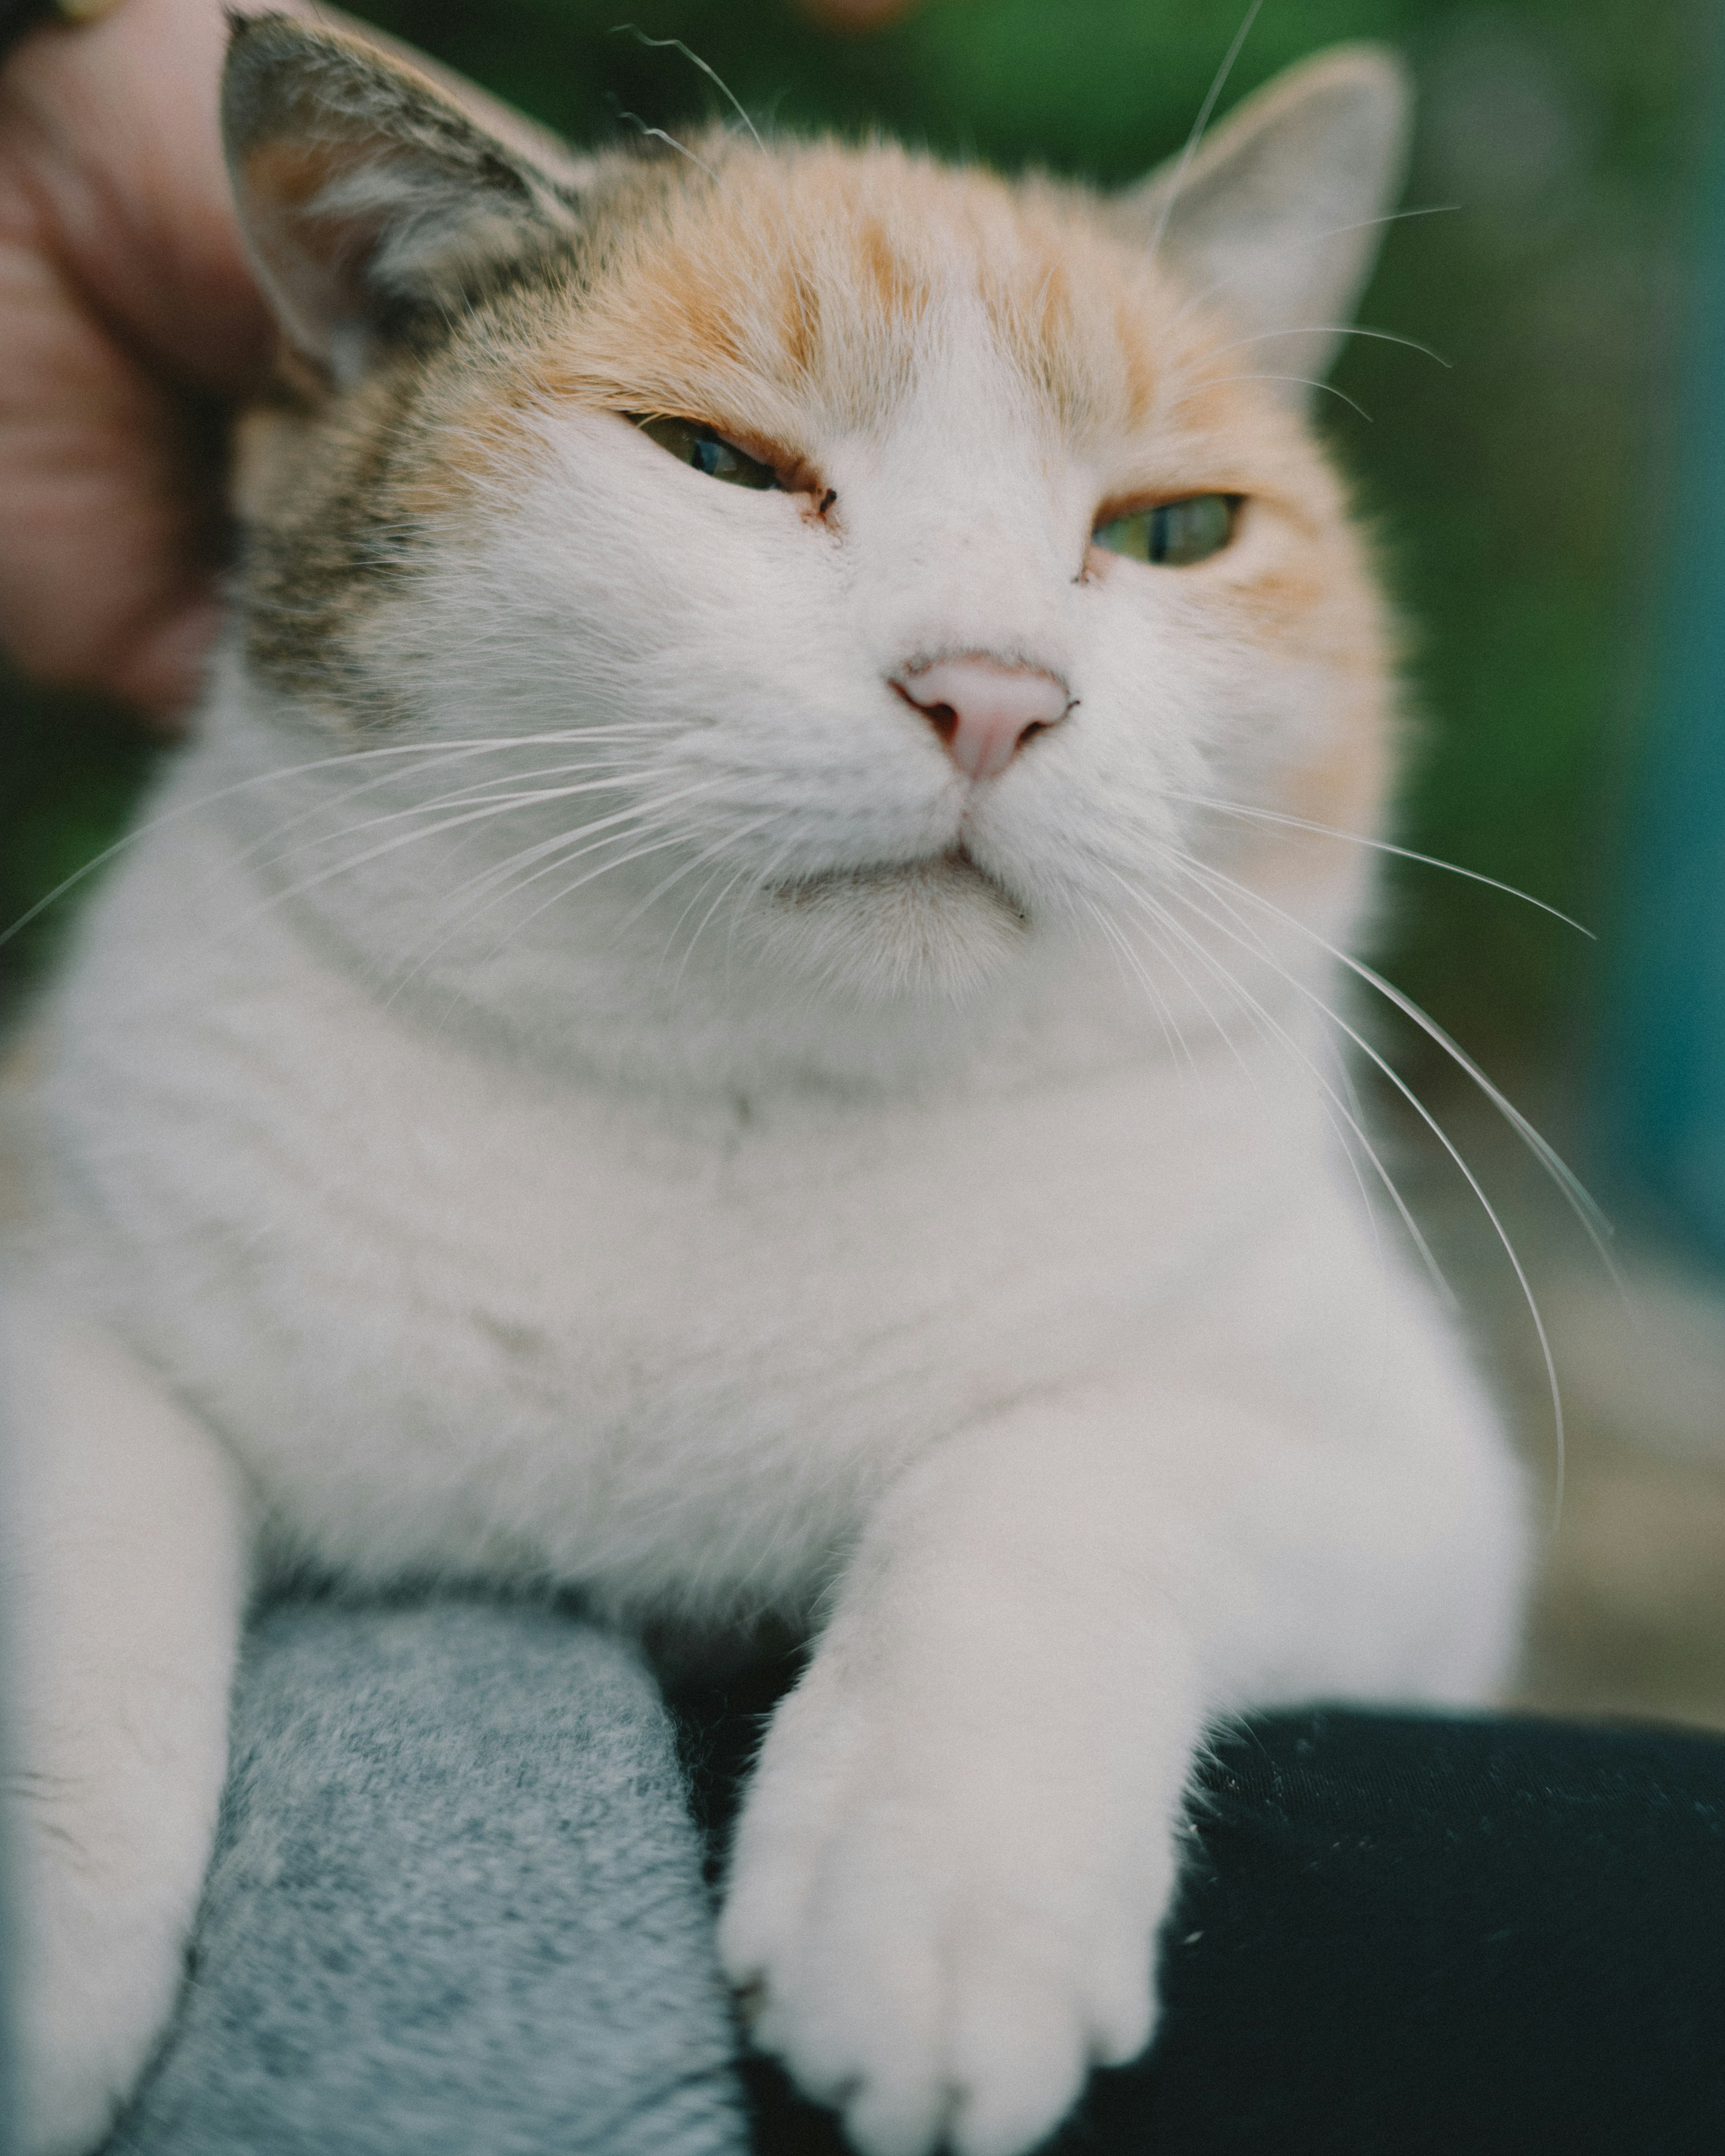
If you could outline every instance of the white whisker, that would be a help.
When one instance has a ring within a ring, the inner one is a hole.
[[[1172,789],[1163,789],[1163,798],[1224,814],[1267,822],[1354,844],[1437,869],[1504,893],[1548,915],[1593,942],[1597,940],[1594,932],[1562,911],[1506,882],[1442,859],[1396,844],[1289,814]]]
[[[1286,968],[1268,961],[1281,978],[1337,1027],[1389,1081],[1435,1136],[1463,1176],[1509,1261],[1535,1329],[1552,1405],[1557,1446],[1556,1507],[1560,1515],[1565,1469],[1565,1427],[1561,1392],[1547,1327],[1522,1260],[1498,1213],[1462,1153],[1424,1101],[1378,1050],[1320,994]],[[1243,944],[1245,940],[1187,895],[1179,892],[1181,901],[1218,932]],[[1190,879],[1207,889],[1204,880],[1212,872],[1187,858],[1177,862]],[[1236,885],[1241,895],[1256,901],[1258,895]],[[1324,948],[1331,948],[1314,934],[1314,939]]]
[[[677,151],[705,174],[721,193],[726,192],[716,173],[683,143],[664,129],[649,126],[634,112],[624,110],[619,113],[619,119],[636,126],[643,137],[660,141]]]
[[[1296,244],[1311,247],[1329,239],[1404,221],[1437,214],[1454,213],[1462,206],[1455,203],[1402,209],[1368,218],[1352,221],[1302,236]],[[1242,270],[1215,280],[1185,300],[1170,320],[1170,332],[1177,329],[1194,309],[1205,305],[1218,295],[1238,283],[1247,272]]]
[[[1290,336],[1321,334],[1360,337],[1393,343],[1414,350],[1452,372],[1453,364],[1429,346],[1404,336],[1362,326],[1332,323],[1291,325],[1239,338],[1208,352],[1211,359],[1254,344]]]
[[[1149,255],[1153,262],[1159,253],[1171,215],[1212,114],[1263,4],[1263,0],[1253,0],[1213,80],[1182,151],[1175,171],[1167,189],[1151,239]]]
[[[719,891],[692,934],[672,982],[672,994],[675,995],[701,935],[731,892],[749,871],[740,866],[721,886]]]
[[[632,803],[603,818],[555,834],[515,853],[441,896],[440,904],[445,912],[470,893],[477,896],[494,886],[501,886],[482,905],[470,906],[397,984],[397,993],[455,938],[493,908],[519,895],[542,875],[553,873],[588,852],[638,836],[639,826],[659,829],[665,808],[715,790],[726,782],[715,778],[692,785],[657,800]],[[516,875],[522,867],[539,862],[530,875]],[[525,924],[516,923],[510,934]]]
[[[1464,1050],[1414,1001],[1368,965],[1342,950],[1274,901],[1214,867],[1186,859],[1183,865],[1230,887],[1242,897],[1281,920],[1378,992],[1409,1019],[1454,1060],[1522,1140],[1559,1188],[1585,1229],[1615,1283],[1619,1277],[1606,1241],[1613,1231],[1600,1207],[1555,1149]]]
[[[638,768],[619,770],[578,784],[485,793],[468,788],[439,795],[314,837],[290,855],[284,853],[258,865],[266,873],[290,858],[321,848],[336,845],[369,830],[453,809],[472,808],[473,818],[450,814],[434,828],[439,832],[468,820],[482,821],[489,813],[501,814],[594,793],[614,791],[628,783],[655,776],[651,770]],[[431,829],[408,836],[434,834]],[[566,769],[588,767],[567,765]]]
[[[1094,901],[1086,896],[1081,900],[1085,908],[1106,937],[1124,968],[1138,980],[1152,999],[1152,1006],[1171,1055],[1183,1057],[1189,1072],[1196,1070],[1196,1060],[1162,989],[1137,957],[1128,940]]]
[[[661,722],[639,722],[615,728],[562,729],[521,736],[388,745],[367,750],[343,750],[316,759],[253,774],[144,819],[68,875],[0,932],[1,947],[85,880],[153,834],[241,794],[332,768],[382,760],[423,757],[448,757],[457,752],[493,753],[516,747],[651,732],[673,731]],[[292,829],[297,817],[275,829]],[[255,844],[269,843],[268,834]]]
[[[716,71],[687,44],[676,37],[655,38],[632,23],[617,26],[619,31],[633,34],[638,42],[649,49],[674,49],[712,84],[738,116],[766,165],[778,197],[781,217],[784,263],[800,287],[801,280],[795,261],[793,220],[782,175],[748,112]],[[710,175],[722,192],[722,185],[715,175]]]
[[[649,815],[645,807],[639,806],[607,820],[603,836],[592,836],[600,826],[582,826],[521,850],[442,896],[439,911],[446,917],[470,892],[475,896],[492,885],[501,885],[488,899],[457,911],[451,926],[396,982],[388,1001],[402,992],[458,937],[491,910],[523,891],[542,874],[552,873],[586,852],[633,838]],[[532,860],[543,864],[533,874],[508,880]]]
[[[1281,373],[1265,372],[1204,377],[1190,385],[1176,403],[1176,408],[1204,388],[1235,382],[1272,382],[1295,384],[1329,393],[1348,405],[1368,424],[1372,424],[1371,416],[1357,401],[1328,382],[1316,378]]]
[[[1217,973],[1269,1034],[1315,1078],[1329,1107],[1340,1116],[1346,1128],[1363,1151],[1441,1296],[1453,1307],[1455,1296],[1415,1217],[1367,1132],[1357,1104],[1343,1099],[1310,1055],[1259,999],[1197,939],[1182,929],[1145,892],[1117,874],[1116,879],[1132,900],[1182,936],[1206,965]],[[1237,937],[1250,948],[1250,939]]]
[[[606,862],[556,891],[521,921],[514,924],[506,934],[486,956],[494,958],[512,937],[549,908],[600,876],[666,847],[687,843],[687,832],[678,831],[638,847],[612,861]]]

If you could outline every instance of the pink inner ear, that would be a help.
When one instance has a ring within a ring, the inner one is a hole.
[[[393,161],[382,138],[364,136],[336,141],[275,141],[249,152],[237,173],[238,187],[261,276],[287,335],[300,349],[331,366],[339,380],[351,380],[363,363],[367,321],[374,305],[363,270],[388,221],[387,206],[317,208],[318,202],[341,177],[368,162],[379,170]]]

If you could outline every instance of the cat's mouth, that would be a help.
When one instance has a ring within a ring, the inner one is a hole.
[[[1021,944],[1031,923],[1019,899],[978,865],[963,845],[920,860],[826,872],[769,887],[756,921],[768,954],[865,1001],[877,1002],[926,995],[958,999],[999,971]]]
[[[987,896],[1028,927],[1028,916],[1016,896],[975,861],[963,841],[940,855],[909,861],[819,873],[770,886],[776,899],[793,906],[819,906],[834,890],[845,889],[937,905],[943,900],[967,894]]]

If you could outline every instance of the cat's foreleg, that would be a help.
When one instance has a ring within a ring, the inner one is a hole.
[[[100,2140],[170,2015],[182,1974],[184,1948],[208,1857],[225,1765],[228,1702],[246,1581],[249,1504],[239,1473],[226,1451],[131,1357],[95,1331],[61,1327],[39,1309],[8,1309],[0,1363],[0,1413],[4,1416],[5,1848],[18,1924],[10,1984],[17,2010],[27,2156],[72,2156]]]
[[[1152,2033],[1153,1942],[1174,1887],[1183,1795],[1206,1723],[1243,1703],[1319,1692],[1458,1697],[1487,1686],[1505,1649],[1517,1581],[1512,1520],[1501,1534],[1488,1515],[1514,1496],[1505,1482],[1471,1492],[1465,1441],[1435,1454],[1432,1472],[1295,1430],[1239,1400],[1132,1389],[1028,1404],[942,1447],[892,1490],[865,1534],[809,1673],[774,1720],[738,1832],[720,1943],[728,1973],[754,2005],[756,2034],[809,2092],[843,2107],[851,2138],[865,2156],[919,2156],[941,2144],[967,2156],[1014,2156],[1040,2141],[1075,2100],[1089,2066],[1132,2056]]]

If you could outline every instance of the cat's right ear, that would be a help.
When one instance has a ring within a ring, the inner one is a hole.
[[[1411,86],[1405,66],[1386,48],[1366,44],[1337,47],[1290,68],[1244,101],[1202,141],[1109,205],[1114,228],[1169,263],[1199,298],[1234,320],[1249,364],[1294,403],[1328,368],[1370,273],[1404,175],[1411,117]]]
[[[352,37],[279,16],[234,19],[221,99],[223,140],[240,222],[259,277],[290,343],[341,385],[358,378],[381,348],[417,321],[457,311],[502,265],[552,249],[575,224],[568,191],[518,149],[476,124],[430,80]]]

